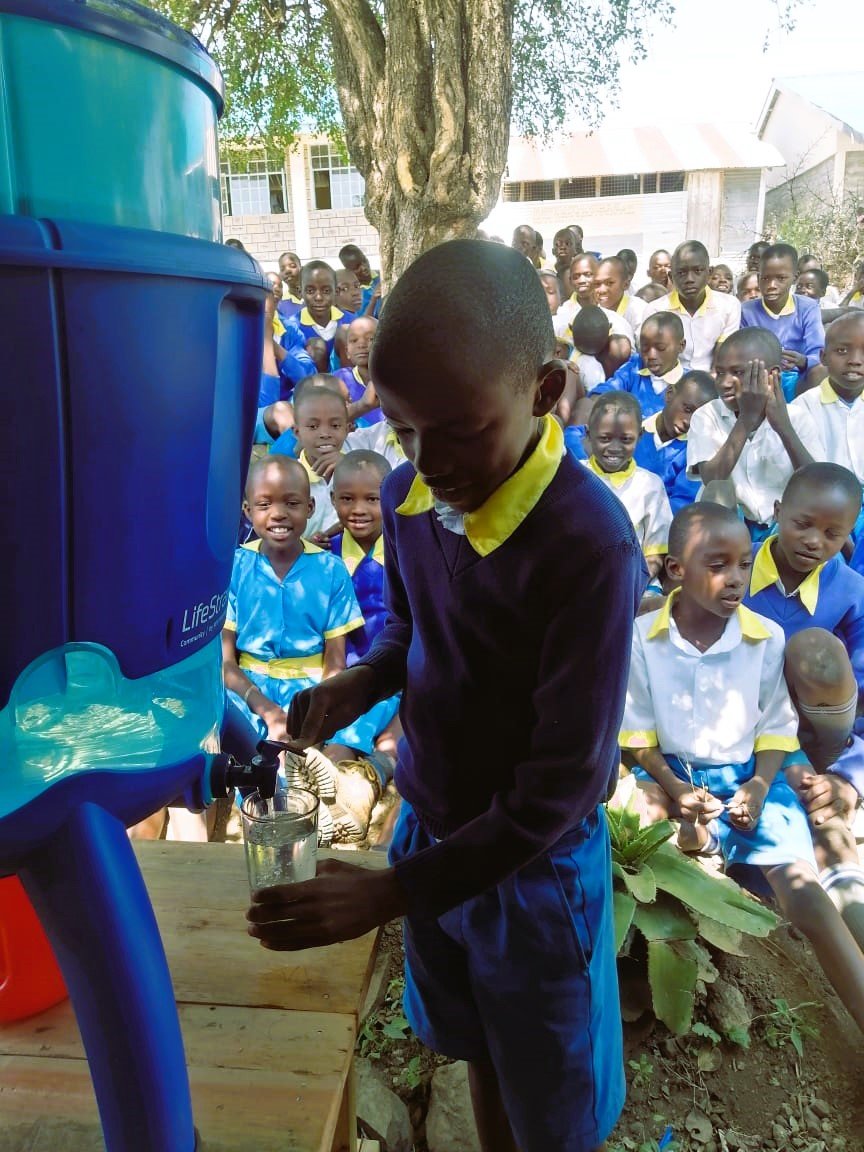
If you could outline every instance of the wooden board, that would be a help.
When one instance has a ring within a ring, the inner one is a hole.
[[[195,1120],[203,1141],[201,1152],[330,1152],[350,1099],[351,1073],[355,1028],[350,1016],[218,1006],[180,1005],[179,1011],[189,1067]],[[94,1094],[71,1007],[67,1002],[33,1020],[0,1028],[0,1152],[104,1152]]]
[[[378,932],[341,944],[296,953],[267,951],[246,933],[245,914],[250,902],[243,847],[238,844],[195,844],[149,841],[134,844],[162,936],[178,1002],[285,1008],[289,1010],[346,1013],[356,1020],[365,998],[373,968]],[[350,853],[349,862],[375,867],[387,862],[371,854]]]

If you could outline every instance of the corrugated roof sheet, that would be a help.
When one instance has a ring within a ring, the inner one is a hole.
[[[851,134],[864,139],[864,72],[853,72],[776,78],[773,88],[793,92],[843,124]]]
[[[515,138],[510,141],[506,179],[513,181],[544,180],[657,172],[761,168],[782,165],[783,159],[774,147],[759,139],[753,130],[745,125],[704,123],[630,128],[602,128],[594,132],[562,136],[547,144]]]

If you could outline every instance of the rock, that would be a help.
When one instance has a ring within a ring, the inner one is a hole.
[[[782,1125],[776,1123],[772,1125],[772,1137],[778,1149],[784,1147],[787,1142],[788,1132]]]
[[[708,1013],[717,1029],[725,1036],[739,1032],[748,1032],[751,1025],[752,1018],[743,996],[737,987],[719,978],[712,986],[708,1002]]]
[[[821,1135],[822,1129],[821,1122],[810,1107],[804,1109],[804,1122],[808,1131],[814,1135]]]
[[[413,1145],[413,1133],[407,1108],[396,1094],[390,1090],[376,1072],[369,1060],[357,1057],[355,1061],[357,1100],[357,1116],[364,1130],[373,1138],[381,1142],[383,1152],[411,1152]]]
[[[827,1119],[831,1114],[831,1108],[825,1101],[819,1098],[814,1098],[810,1103],[810,1110],[820,1119]]]
[[[432,1077],[430,1101],[426,1121],[426,1135],[429,1152],[480,1152],[480,1146],[476,1131],[468,1082],[467,1066],[462,1062],[440,1067]]]

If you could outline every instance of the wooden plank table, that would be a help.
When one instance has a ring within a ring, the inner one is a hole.
[[[356,1132],[352,1062],[360,1012],[374,964],[378,932],[355,941],[300,953],[277,953],[262,948],[246,934],[244,915],[249,901],[242,845],[138,842],[135,848],[153,904],[170,967],[186,1051],[195,1121],[202,1139],[201,1152],[355,1152]],[[104,1152],[89,1071],[69,1001],[27,1021],[0,1027],[0,1152]],[[383,865],[377,854],[354,854],[350,862]]]

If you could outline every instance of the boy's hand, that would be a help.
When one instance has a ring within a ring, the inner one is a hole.
[[[288,716],[288,727],[294,735],[290,742],[293,750],[301,752],[313,744],[321,743],[368,711],[374,702],[375,672],[370,666],[358,665],[323,681],[314,688],[301,690],[291,701]]]
[[[318,476],[327,481],[329,481],[332,476],[340,457],[340,453],[338,449],[332,446],[323,446],[314,460],[310,460],[313,469]]]
[[[262,717],[267,725],[267,736],[268,740],[279,742],[285,742],[289,739],[288,732],[288,716],[285,710],[277,707],[274,707]]]
[[[781,369],[784,371],[796,370],[801,371],[807,364],[806,356],[801,353],[788,349],[783,349],[781,356]]]
[[[688,823],[706,824],[720,816],[723,811],[723,803],[706,790],[700,788],[695,790],[688,787],[686,791],[681,792],[676,798],[681,815],[681,819]]]
[[[768,374],[763,361],[753,360],[749,362],[741,382],[741,391],[738,398],[739,417],[747,430],[752,433],[759,427],[765,418],[769,392]]]
[[[315,532],[311,538],[311,543],[325,551],[329,551],[331,548],[331,538],[329,534],[324,532]]]
[[[790,423],[787,404],[783,392],[779,372],[773,368],[767,375],[768,389],[765,411],[765,417],[772,428],[776,431],[781,427],[786,428]]]
[[[323,946],[356,938],[405,913],[407,905],[405,895],[392,869],[376,872],[340,861],[328,860],[319,864],[316,878],[307,882],[254,891],[247,915],[249,935],[258,939],[265,948],[276,950],[296,950]]]
[[[734,827],[742,831],[749,832],[754,830],[761,815],[769,785],[760,776],[755,776],[739,788],[728,804],[728,812],[730,820]]]
[[[799,798],[814,825],[819,826],[837,816],[851,826],[860,800],[858,793],[848,781],[833,773],[821,774],[809,773],[803,776],[798,791]]]

